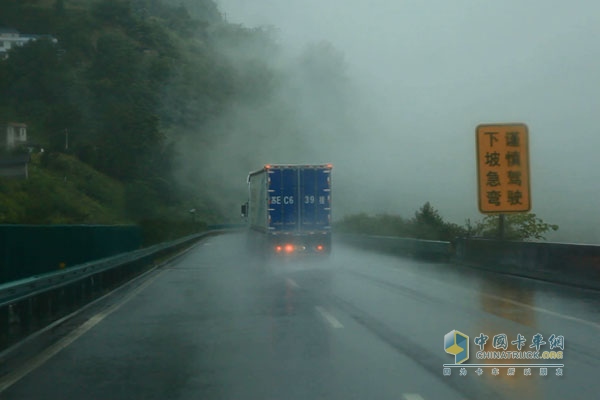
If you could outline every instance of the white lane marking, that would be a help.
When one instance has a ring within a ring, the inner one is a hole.
[[[104,311],[93,316],[88,320],[63,338],[49,347],[25,364],[0,380],[0,393],[1,393],[41,366],[84,334],[112,313],[116,311],[133,298],[140,293],[156,280],[165,270],[162,270],[152,278],[142,284],[130,293],[119,303],[115,304]]]
[[[600,324],[589,321],[575,317],[570,316],[555,312],[542,308],[530,305],[513,300],[498,296],[485,294],[483,296],[499,301],[505,302],[530,309],[538,312],[573,321],[586,325],[590,326],[599,330],[600,330]]]
[[[320,306],[316,306],[315,308],[328,323],[334,328],[343,328],[343,325],[332,315]]]
[[[473,296],[481,296],[496,300],[505,302],[532,310],[538,312],[579,323],[600,330],[600,324],[580,318],[574,317],[542,308],[523,303],[503,297],[484,293],[478,291],[467,289]],[[463,286],[446,283],[444,284],[453,288],[461,290],[465,290]],[[419,275],[411,272],[404,271],[402,272],[415,277],[420,277]],[[389,269],[399,273],[395,267],[388,267]]]
[[[408,394],[403,394],[404,399],[407,400],[424,400],[423,397],[418,394],[410,394],[406,393]]]
[[[289,278],[287,278],[286,281],[287,285],[292,287],[296,289],[299,289],[300,287],[293,279]]]

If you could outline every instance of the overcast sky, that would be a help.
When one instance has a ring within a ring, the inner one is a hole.
[[[327,40],[345,54],[349,74],[362,93],[362,101],[376,113],[372,131],[365,133],[365,140],[381,143],[376,152],[356,161],[366,168],[378,167],[395,173],[387,175],[375,199],[366,201],[359,207],[368,212],[386,211],[408,216],[426,201],[430,201],[446,219],[462,225],[466,218],[478,219],[475,150],[475,127],[482,123],[522,122],[529,126],[533,211],[548,222],[560,224],[560,231],[548,237],[553,240],[600,243],[600,159],[597,155],[600,148],[600,2],[592,1],[507,0],[492,2],[469,0],[402,1],[393,0],[217,0],[228,21],[248,26],[273,25],[279,29],[282,44],[293,53],[311,41]]]

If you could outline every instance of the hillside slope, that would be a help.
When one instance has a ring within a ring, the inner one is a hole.
[[[125,189],[124,184],[99,172],[72,156],[65,154],[32,154],[29,170],[29,179],[23,180],[0,178],[0,223],[52,224],[73,223],[116,224],[131,223],[125,212]]]

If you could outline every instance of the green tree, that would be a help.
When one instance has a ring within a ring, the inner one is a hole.
[[[370,216],[365,213],[361,213],[347,216],[337,223],[335,227],[341,232],[360,234],[390,236],[409,237],[426,240],[454,241],[458,237],[467,236],[468,229],[453,223],[447,222],[442,218],[437,210],[427,201],[415,214],[414,218],[407,220],[399,216],[386,214],[381,214],[374,216]]]
[[[426,202],[416,213],[412,221],[413,227],[413,236],[420,239],[435,240],[440,240],[442,239],[445,222],[436,209],[432,207],[430,203]]]
[[[0,91],[6,95],[0,97],[0,116],[5,120],[16,120],[26,122],[30,128],[31,138],[35,143],[56,148],[53,135],[62,134],[62,143],[64,149],[64,128],[78,129],[80,121],[79,107],[71,97],[73,82],[70,66],[59,56],[58,47],[50,41],[45,39],[39,39],[10,50],[9,58],[0,63]]]
[[[65,15],[65,7],[64,0],[56,0],[54,4],[54,10],[56,15],[61,17]]]
[[[225,22],[213,0],[95,0],[77,1],[55,0],[9,0],[1,9],[0,24],[28,33],[48,33],[58,39],[58,44],[42,39],[11,50],[8,59],[0,61],[0,119],[27,122],[30,139],[44,147],[46,152],[64,155],[66,131],[69,139],[69,152],[113,178],[132,184],[122,197],[129,213],[138,219],[172,215],[166,209],[181,209],[183,185],[173,178],[179,144],[189,137],[198,137],[197,146],[190,146],[197,162],[223,142],[231,127],[239,129],[251,144],[247,157],[257,157],[254,150],[262,148],[257,135],[286,134],[303,143],[304,120],[322,121],[331,113],[327,104],[342,104],[344,82],[335,80],[343,69],[343,57],[330,46],[312,46],[297,61],[295,71],[281,67],[276,33],[270,28],[249,28]],[[97,214],[67,206],[52,218],[49,210],[62,204],[77,191],[91,193],[90,188],[72,187],[70,173],[68,179],[56,184],[49,179],[32,188],[35,200],[49,198],[25,216],[28,221],[42,221],[54,218],[76,222]],[[207,191],[225,193],[233,185],[226,178],[215,184],[206,178],[206,185],[195,184],[193,194],[206,207],[194,206],[217,221],[217,201],[211,202]],[[298,78],[294,89],[310,102],[324,94],[333,96],[314,104],[313,118],[296,118],[300,96],[290,95],[289,88],[282,88],[285,79],[290,87],[290,76]],[[382,234],[403,234],[407,224],[399,216],[375,216],[371,222],[382,229]],[[229,111],[249,107],[253,112],[263,106],[262,123],[235,125]],[[1,210],[10,220],[26,220],[17,210]],[[193,165],[193,175],[210,175],[212,170]],[[345,118],[330,118],[331,131],[345,129],[336,122]],[[16,192],[12,188],[1,203],[11,204]],[[43,171],[50,167],[42,162],[36,168]],[[107,196],[101,195],[98,201],[108,203]],[[69,189],[50,193],[59,186]]]
[[[529,240],[533,239],[540,240],[546,240],[544,234],[550,231],[555,231],[559,229],[558,225],[547,223],[533,213],[524,213],[522,214],[513,214],[505,216],[504,229],[504,238],[507,240]],[[497,238],[499,233],[499,215],[491,215],[485,217],[483,220],[477,223],[474,229],[474,234],[489,238]]]
[[[97,49],[94,61],[89,71],[91,89],[94,94],[95,132],[95,141],[102,156],[97,158],[98,167],[112,176],[122,179],[129,179],[146,176],[153,170],[154,164],[147,162],[149,155],[160,151],[164,144],[164,136],[159,127],[160,121],[157,112],[160,102],[159,96],[160,82],[148,79],[149,74],[155,73],[153,69],[148,67],[147,59],[136,47],[135,42],[128,36],[117,33],[108,33],[98,39]]]
[[[92,14],[94,18],[104,24],[130,28],[135,24],[132,12],[131,4],[130,0],[100,0],[102,1],[95,2],[92,7]]]

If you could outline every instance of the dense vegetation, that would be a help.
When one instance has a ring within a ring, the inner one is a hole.
[[[304,159],[326,159],[332,148],[339,149],[341,145],[331,137],[331,132],[344,132],[351,144],[352,124],[346,116],[357,113],[348,110],[347,82],[344,77],[343,56],[331,46],[323,43],[311,44],[300,54],[283,61],[276,31],[270,28],[248,28],[226,22],[212,0],[33,0],[25,1],[9,0],[0,14],[0,26],[14,28],[23,33],[51,34],[59,43],[39,40],[12,50],[8,59],[0,62],[0,122],[16,121],[28,123],[30,138],[47,151],[70,154],[104,174],[126,184],[128,190],[147,200],[140,206],[139,199],[126,199],[136,219],[164,214],[165,207],[183,210],[196,209],[200,218],[208,222],[221,220],[239,207],[244,195],[244,174],[278,155],[284,163],[299,155]],[[314,143],[320,143],[315,154]]]
[[[499,216],[488,216],[474,225],[469,221],[463,226],[444,221],[437,210],[427,201],[415,214],[413,218],[406,219],[396,215],[383,214],[372,216],[363,213],[347,216],[336,225],[336,231],[346,233],[416,238],[426,240],[453,241],[459,237],[474,237],[499,238]],[[544,234],[549,231],[558,229],[557,225],[548,224],[534,214],[517,214],[505,216],[503,239],[510,240],[528,240],[532,239],[541,240],[545,239]]]
[[[29,180],[0,179],[0,219],[4,222],[16,222],[30,224],[51,224],[93,222],[99,224],[124,223],[133,222],[126,216],[125,209],[126,190],[121,182],[99,173],[89,166],[66,154],[55,153],[51,154],[33,154],[29,166]]]
[[[343,232],[373,235],[411,237],[427,240],[452,240],[458,236],[462,236],[467,233],[464,229],[458,226],[444,221],[437,211],[429,203],[425,203],[412,219],[407,219],[395,215],[383,214],[372,216],[363,213],[355,215],[348,216],[341,220],[336,226],[336,230]]]
[[[30,167],[30,179],[22,183],[0,178],[0,223],[138,223],[160,225],[159,221],[180,225],[190,221],[189,209],[196,209],[195,219],[209,223],[223,220],[208,198],[202,198],[202,190],[189,191],[177,182],[175,143],[193,130],[202,136],[209,147],[212,137],[196,129],[219,115],[230,104],[264,89],[260,71],[239,71],[216,48],[216,42],[249,40],[263,33],[226,23],[211,0],[193,1],[196,19],[181,5],[173,6],[157,0],[9,0],[3,3],[0,26],[15,29],[22,33],[50,34],[59,41],[40,39],[10,50],[8,58],[0,63],[0,122],[25,122],[28,126],[28,135],[36,150],[44,148],[44,153],[35,156]]]
[[[542,240],[546,239],[544,234],[550,230],[555,231],[559,229],[558,225],[546,223],[534,213],[518,214],[505,216],[503,236],[507,240],[525,240],[529,239]],[[477,235],[488,238],[498,237],[499,216],[486,216],[482,221],[478,222],[473,231]]]

